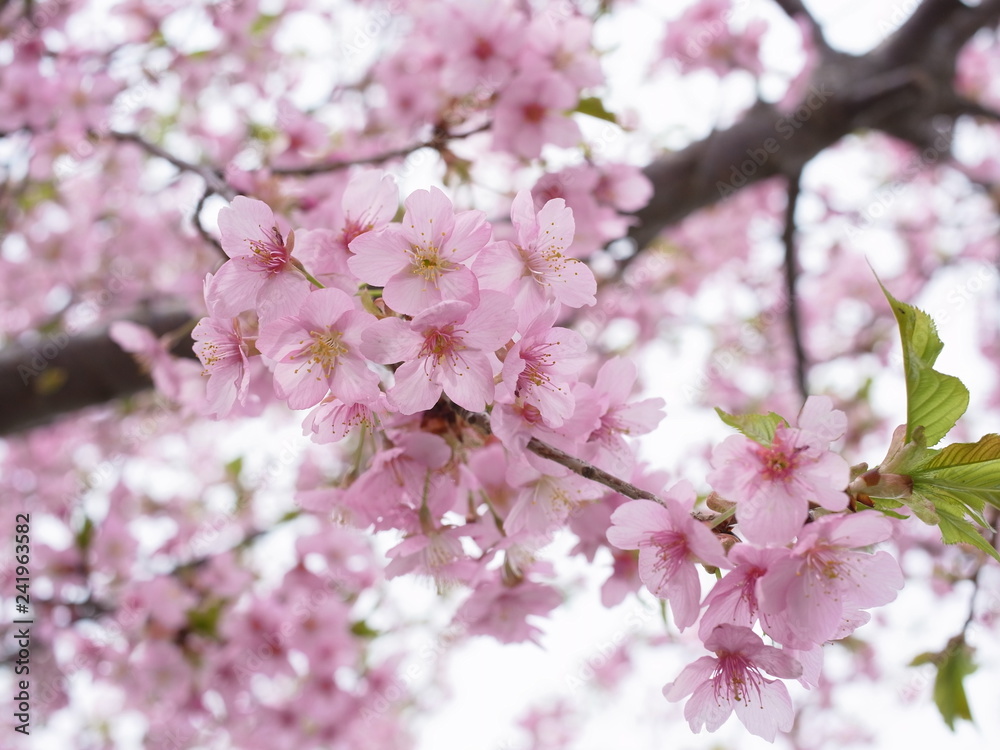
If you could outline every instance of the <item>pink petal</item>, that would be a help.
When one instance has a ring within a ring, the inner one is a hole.
[[[608,541],[614,546],[620,549],[639,549],[641,545],[648,544],[650,533],[672,528],[670,517],[665,508],[651,500],[632,500],[618,507],[611,516],[612,525],[607,532]]]
[[[381,230],[361,234],[350,243],[350,250],[355,253],[347,262],[351,272],[365,283],[377,286],[384,286],[392,276],[400,272],[409,265],[410,259],[408,253],[409,243],[396,225],[391,225]]]
[[[697,687],[710,679],[718,660],[711,656],[704,656],[685,666],[674,681],[664,686],[663,695],[668,701],[675,702],[680,700],[695,691]]]
[[[478,352],[470,351],[458,354],[455,369],[443,364],[439,369],[439,378],[446,394],[458,405],[475,412],[483,411],[487,403],[492,403],[495,391],[492,368],[486,356]]]
[[[365,330],[360,350],[368,358],[377,363],[387,364],[417,359],[423,340],[419,334],[412,330],[408,323],[399,318],[391,317],[381,320]]]
[[[755,691],[751,691],[746,702],[734,701],[735,712],[748,731],[772,743],[778,731],[790,731],[794,721],[794,711],[787,689],[782,682],[766,681],[761,686],[759,700]]]
[[[406,415],[412,414],[429,409],[438,401],[442,392],[442,386],[431,380],[424,369],[422,361],[418,360],[404,363],[395,372],[395,384],[388,392],[389,402],[402,413]]]
[[[508,342],[515,332],[517,324],[517,317],[511,298],[504,294],[487,290],[480,293],[479,306],[470,312],[462,327],[469,332],[463,337],[467,345],[473,348],[490,352],[495,351]]]
[[[249,254],[253,251],[247,242],[248,239],[260,240],[271,239],[265,232],[270,232],[276,224],[272,210],[262,201],[237,195],[232,201],[230,206],[221,209],[218,216],[218,221],[223,249],[230,258]]]

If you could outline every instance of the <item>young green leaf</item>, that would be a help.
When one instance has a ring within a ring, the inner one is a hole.
[[[882,286],[883,291],[891,306],[898,323],[901,335],[907,396],[907,426],[906,441],[910,440],[913,432],[919,425],[925,428],[926,445],[932,446],[939,442],[950,430],[966,410],[969,402],[969,392],[959,379],[933,370],[933,365],[943,346],[932,320],[925,312],[897,300]]]
[[[965,518],[962,510],[956,510],[952,505],[942,502],[939,497],[934,504],[936,508],[943,541],[947,544],[964,543],[969,544],[990,555],[1000,563],[1000,554],[992,544],[982,535],[974,524]]]
[[[772,411],[765,415],[758,414],[736,415],[729,414],[716,406],[716,412],[724,423],[736,429],[750,439],[768,447],[773,441],[777,426],[787,425],[786,420]]]
[[[914,485],[939,493],[947,495],[981,510],[985,502],[1000,508],[1000,435],[988,434],[975,443],[956,443],[936,452],[913,472]]]
[[[963,636],[957,636],[950,641],[948,646],[939,656],[937,664],[938,671],[933,690],[934,699],[947,725],[954,731],[955,719],[960,718],[972,721],[971,713],[963,683],[964,678],[977,670],[973,658],[973,649],[965,643]]]
[[[617,124],[616,116],[605,108],[603,101],[597,97],[585,97],[580,100],[574,111]]]

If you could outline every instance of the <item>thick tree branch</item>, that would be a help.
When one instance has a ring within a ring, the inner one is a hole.
[[[5,406],[0,412],[0,434],[12,433],[51,421],[55,416],[133,394],[151,388],[152,380],[138,365],[132,355],[122,350],[109,336],[106,327],[75,335],[55,333],[40,338],[35,345],[9,347],[0,353],[0,402]],[[174,331],[190,323],[190,315],[184,310],[174,309],[138,313],[130,319],[151,328],[158,336]],[[193,357],[193,342],[188,334],[180,340],[172,351],[179,356]]]

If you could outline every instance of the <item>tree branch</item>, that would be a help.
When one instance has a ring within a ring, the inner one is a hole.
[[[229,200],[233,199],[237,193],[223,178],[217,171],[211,168],[194,164],[179,158],[157,145],[149,142],[136,133],[112,131],[108,135],[116,141],[134,143],[151,155],[165,160],[180,170],[198,175],[205,181],[207,188]]]
[[[107,326],[76,335],[58,332],[40,339],[34,346],[12,346],[0,353],[0,402],[6,405],[0,412],[0,435],[30,428],[50,421],[59,415],[133,394],[152,387],[152,380],[139,366],[132,355],[122,350],[109,336]],[[163,335],[191,323],[190,315],[184,310],[166,309],[157,311],[139,312],[129,318],[152,329],[156,335]],[[188,333],[171,350],[176,355],[194,358],[193,341]]]
[[[800,195],[802,171],[801,169],[788,178],[788,193],[782,238],[784,245],[784,267],[785,289],[787,300],[787,315],[790,335],[795,358],[795,381],[803,402],[808,398],[807,373],[808,364],[804,346],[796,287],[798,272],[795,239],[796,230],[795,213]]]
[[[486,123],[470,131],[460,134],[452,134],[442,130],[436,130],[434,134],[430,139],[405,147],[400,148],[363,158],[344,160],[334,160],[326,162],[296,167],[275,167],[270,170],[272,174],[284,176],[308,176],[336,171],[355,166],[380,164],[396,158],[403,158],[423,148],[431,148],[440,151],[448,141],[466,138],[489,129],[492,123]]]
[[[555,462],[585,478],[599,483],[626,497],[633,499],[648,499],[664,505],[663,501],[655,495],[613,475],[583,460],[569,454],[532,436],[525,448],[539,456]],[[451,402],[445,401],[453,413],[461,417],[463,421],[484,436],[493,435],[488,415],[470,411]]]

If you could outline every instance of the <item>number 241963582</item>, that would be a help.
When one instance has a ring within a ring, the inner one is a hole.
[[[28,565],[30,558],[30,543],[29,534],[30,514],[17,514],[15,521],[15,560],[17,564],[16,573],[16,589],[18,593],[15,600],[19,604],[30,604],[29,594],[30,572]]]

